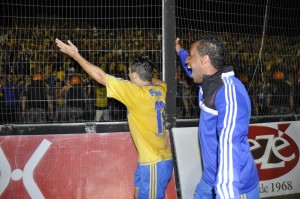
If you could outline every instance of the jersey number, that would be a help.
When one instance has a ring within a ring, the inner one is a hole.
[[[164,111],[166,105],[165,104],[163,101],[156,101],[155,103],[155,107],[157,115],[158,131],[158,133],[162,133],[163,132],[164,118],[165,118]]]

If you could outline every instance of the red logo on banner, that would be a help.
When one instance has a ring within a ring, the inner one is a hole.
[[[273,179],[277,178],[286,174],[292,170],[297,164],[299,159],[299,148],[295,142],[290,136],[285,133],[290,124],[278,124],[278,129],[273,128],[265,126],[259,126],[251,125],[249,128],[249,142],[251,147],[251,151],[255,160],[258,170],[261,181]]]

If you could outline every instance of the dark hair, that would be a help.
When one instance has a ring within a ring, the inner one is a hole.
[[[201,35],[197,40],[196,42],[199,42],[198,46],[196,47],[198,52],[201,56],[208,55],[210,59],[211,63],[215,68],[220,69],[224,67],[227,50],[225,46],[222,42],[222,41],[218,39],[218,38],[211,35]]]
[[[152,81],[152,74],[155,66],[153,62],[147,57],[143,56],[138,56],[131,62],[130,66],[131,72],[136,72],[141,80],[146,81]]]

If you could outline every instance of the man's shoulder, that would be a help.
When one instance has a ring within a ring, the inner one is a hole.
[[[164,83],[163,81],[159,84],[155,85],[155,87],[159,90],[164,93],[166,93],[167,89],[167,85],[165,81]]]
[[[130,90],[137,89],[140,87],[135,84],[127,80],[110,75],[108,75],[106,80],[107,85],[106,85],[108,89],[121,90],[129,91]]]

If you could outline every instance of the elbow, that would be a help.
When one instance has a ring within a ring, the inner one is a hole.
[[[95,81],[96,81],[104,86],[106,86],[106,75],[101,74],[99,75],[95,75],[97,76],[93,77]]]

